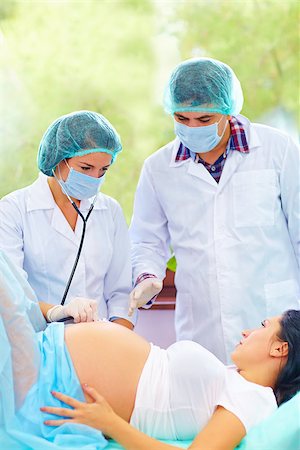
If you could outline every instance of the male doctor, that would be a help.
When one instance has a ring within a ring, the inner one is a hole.
[[[177,66],[171,75],[164,99],[165,110],[173,116],[176,138],[145,160],[136,192],[131,228],[132,250],[135,287],[131,293],[130,311],[144,305],[151,305],[161,289],[167,261],[172,247],[177,261],[175,281],[177,292],[175,318],[177,340],[188,339],[196,341],[211,351],[226,364],[230,361],[230,351],[240,340],[240,329],[255,327],[262,317],[274,316],[289,308],[299,308],[300,288],[299,276],[300,208],[299,188],[300,178],[299,149],[289,136],[278,130],[259,124],[254,124],[239,114],[242,108],[243,96],[240,84],[232,69],[222,62],[208,58],[198,58],[185,61]]]

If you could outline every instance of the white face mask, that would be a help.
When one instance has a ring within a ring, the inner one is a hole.
[[[77,171],[68,165],[67,160],[65,162],[69,169],[69,173],[65,182],[60,178],[58,181],[64,193],[65,193],[71,197],[80,200],[91,198],[97,194],[99,190],[105,179],[105,174],[98,178],[92,177]]]
[[[206,153],[210,151],[218,145],[222,138],[225,132],[227,124],[227,120],[226,122],[221,136],[218,135],[218,126],[223,118],[223,115],[219,121],[207,126],[191,127],[178,122],[175,119],[174,125],[175,133],[178,137],[184,146],[190,150],[195,153]]]

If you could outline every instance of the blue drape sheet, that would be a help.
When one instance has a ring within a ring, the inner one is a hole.
[[[39,408],[44,405],[61,406],[60,402],[51,395],[52,390],[61,391],[83,401],[84,396],[67,349],[64,343],[64,325],[60,323],[51,324],[46,328],[36,299],[29,285],[19,272],[1,252],[0,255],[0,449],[11,450],[72,450],[76,449],[85,450],[102,450],[108,445],[101,432],[84,425],[68,424],[58,427],[48,427],[43,424],[47,414],[42,413]]]
[[[79,424],[67,424],[60,427],[48,427],[42,423],[46,419],[46,415],[39,410],[41,405],[61,406],[60,402],[51,395],[51,389],[67,393],[79,400],[84,401],[83,393],[64,343],[64,324],[53,324],[44,331],[37,334],[38,341],[41,353],[41,363],[38,381],[31,387],[21,408],[14,414],[13,410],[14,400],[14,395],[12,379],[12,372],[9,343],[6,337],[2,320],[0,327],[1,362],[0,371],[1,415],[0,448],[13,450],[46,449],[56,450],[61,449],[69,450],[73,449],[92,450],[100,450],[105,448],[107,443],[101,432]]]

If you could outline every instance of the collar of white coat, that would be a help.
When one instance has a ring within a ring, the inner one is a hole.
[[[56,205],[49,186],[47,181],[48,177],[42,173],[39,173],[38,179],[31,185],[30,189],[30,193],[27,204],[27,211],[53,209]],[[99,193],[94,206],[94,210],[108,209],[105,204],[103,194]],[[88,211],[91,205],[93,199],[83,199],[80,204],[80,211]]]
[[[251,122],[245,116],[241,115],[237,115],[236,117],[239,122],[241,122],[245,131],[247,141],[249,149],[249,153],[253,148],[259,147],[262,145],[258,135],[255,130],[251,125]],[[180,161],[176,161],[176,157],[181,143],[177,136],[174,141],[170,164],[168,165],[171,167],[178,167],[182,165],[190,162],[190,158]]]

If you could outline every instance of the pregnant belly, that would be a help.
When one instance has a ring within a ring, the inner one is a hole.
[[[79,379],[80,383],[86,383],[90,386],[95,388],[110,404],[117,414],[119,414],[124,420],[129,421],[133,410],[136,395],[137,387],[141,373],[150,351],[150,344],[142,338],[126,328],[111,322],[100,322],[84,323],[67,326],[65,330],[65,341],[72,359],[75,370]],[[92,399],[86,398],[87,402]]]

